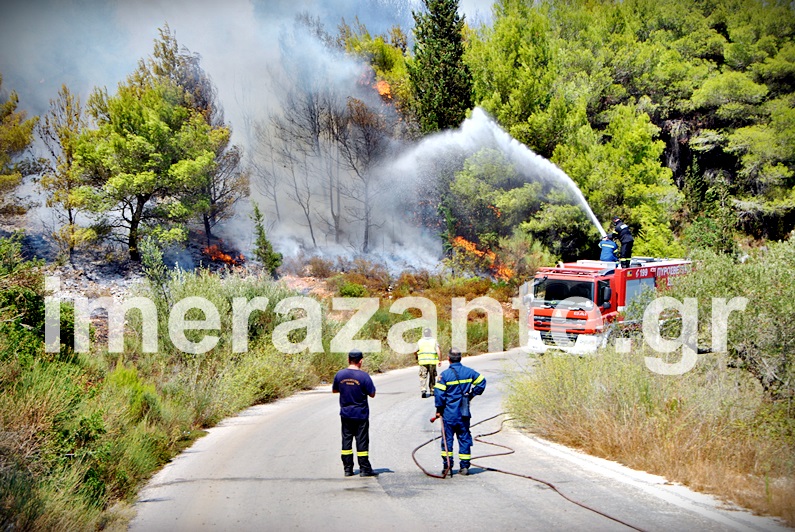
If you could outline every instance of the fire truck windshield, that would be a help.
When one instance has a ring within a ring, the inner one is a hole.
[[[567,307],[572,308],[576,308],[589,309],[593,308],[594,294],[594,281],[586,281],[555,279],[548,278],[535,285],[534,292],[533,305],[541,307],[545,306],[550,307],[556,307],[562,303]]]

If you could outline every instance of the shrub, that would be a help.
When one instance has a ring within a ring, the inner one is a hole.
[[[716,355],[701,356],[697,367],[684,375],[673,377],[654,374],[645,367],[643,351],[627,355],[607,350],[599,356],[582,358],[565,355],[543,356],[532,369],[521,371],[512,379],[507,402],[509,411],[528,427],[542,436],[580,448],[589,453],[619,461],[631,467],[666,476],[669,480],[681,482],[694,488],[718,494],[760,511],[795,519],[795,502],[791,497],[795,467],[791,458],[795,452],[794,423],[784,408],[778,408],[765,401],[758,384],[745,372],[728,366],[726,358]]]
[[[416,292],[425,290],[430,288],[430,273],[426,270],[421,270],[417,272],[402,272],[395,283],[395,287],[394,292],[398,297],[402,297],[410,295]]]
[[[369,295],[367,289],[363,285],[353,282],[347,281],[343,281],[339,288],[339,292],[340,296],[345,297],[366,297]]]
[[[384,265],[360,257],[350,260],[339,257],[337,260],[337,269],[342,272],[348,277],[349,276],[373,292],[384,292],[389,289],[391,282],[390,274]]]
[[[738,250],[733,237],[732,228],[728,225],[724,219],[711,217],[704,215],[699,215],[684,231],[684,242],[691,252],[697,249],[703,249],[713,251],[719,253],[734,253]]]
[[[728,338],[728,349],[734,364],[750,373],[757,379],[770,399],[787,401],[791,406],[795,400],[795,353],[791,345],[791,338],[795,337],[795,279],[795,238],[786,242],[770,244],[767,250],[755,250],[742,264],[727,256],[705,251],[695,255],[695,267],[691,274],[677,278],[671,295],[681,300],[686,297],[698,298],[699,307],[699,340],[701,345],[711,345],[713,298],[746,297],[748,302],[745,311],[732,312],[729,317]]]
[[[330,260],[315,256],[310,258],[307,262],[307,264],[310,275],[315,277],[325,279],[330,277],[336,273],[334,266],[334,262]]]

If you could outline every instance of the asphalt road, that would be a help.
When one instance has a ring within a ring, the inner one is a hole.
[[[412,460],[412,450],[439,434],[437,424],[428,423],[434,411],[433,398],[421,399],[416,368],[410,368],[374,376],[378,394],[371,401],[371,463],[379,474],[377,478],[344,477],[340,456],[338,400],[327,385],[272,404],[253,407],[221,423],[160,471],[140,493],[131,531],[260,530],[442,530],[631,530],[627,526],[572,503],[546,485],[523,478],[472,467],[471,476],[436,479],[424,475]],[[666,482],[663,478],[643,473],[523,434],[507,427],[487,440],[514,448],[515,454],[479,460],[475,457],[500,450],[477,442],[473,448],[473,463],[531,476],[550,482],[568,497],[641,530],[784,530],[774,521],[719,504],[715,499]],[[463,361],[487,377],[487,391],[472,402],[473,424],[502,412],[504,375],[531,362],[519,352],[466,357]],[[423,467],[437,474],[442,468],[438,440],[422,448],[416,455]],[[500,417],[473,428],[474,436],[500,428]]]

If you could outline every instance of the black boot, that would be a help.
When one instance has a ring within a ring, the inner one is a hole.
[[[377,476],[373,470],[368,458],[366,457],[359,457],[360,477],[370,477]]]
[[[353,456],[349,455],[343,455],[342,460],[344,467],[344,475],[347,477],[354,475],[354,467]]]

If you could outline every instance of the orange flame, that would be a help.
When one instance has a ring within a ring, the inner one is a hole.
[[[388,82],[382,80],[378,80],[373,87],[376,89],[383,99],[388,100],[392,100],[392,94],[391,87]]]
[[[509,281],[514,275],[514,271],[509,267],[501,263],[495,253],[490,250],[479,250],[476,244],[467,240],[461,236],[457,236],[451,242],[453,246],[484,260],[488,268],[497,279],[504,281]]]
[[[494,212],[497,218],[500,218],[502,215],[501,211],[495,206],[493,205],[488,205],[488,208]]]
[[[498,264],[493,271],[496,278],[503,281],[508,281],[514,277],[514,271],[506,265],[502,264]]]
[[[218,245],[214,244],[210,246],[204,247],[202,251],[212,261],[217,262],[221,262],[235,266],[245,263],[245,259],[242,253],[240,253],[237,259],[228,254],[223,252]]]

